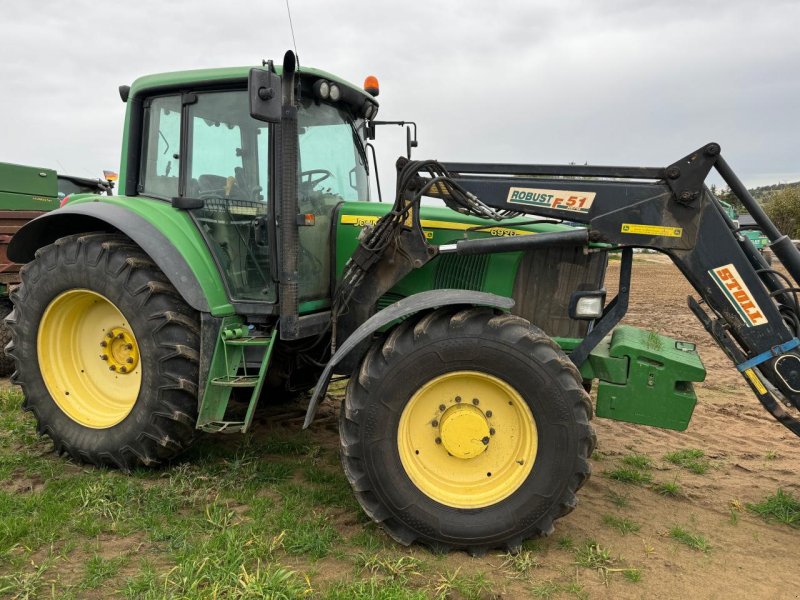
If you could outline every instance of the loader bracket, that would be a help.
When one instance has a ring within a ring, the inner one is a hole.
[[[666,181],[674,195],[677,202],[684,205],[690,205],[700,198],[703,192],[704,184],[706,178],[713,167],[720,153],[720,145],[712,142],[674,163],[665,169]]]

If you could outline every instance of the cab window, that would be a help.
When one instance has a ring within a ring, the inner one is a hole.
[[[239,90],[197,93],[197,100],[186,107],[186,135],[184,196],[203,200],[203,207],[191,211],[205,236],[224,277],[233,300],[275,302],[276,287],[272,277],[272,259],[269,243],[255,234],[259,223],[265,223],[268,212],[269,125],[250,117],[247,92]]]
[[[152,98],[145,110],[145,130],[140,181],[138,191],[142,194],[165,198],[178,196],[180,131],[181,117],[181,100],[178,95]]]

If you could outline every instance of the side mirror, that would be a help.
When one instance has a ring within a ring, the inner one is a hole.
[[[281,78],[269,69],[257,68],[250,69],[248,86],[249,96],[249,108],[251,116],[255,119],[271,123],[280,123],[282,106],[281,93]]]
[[[412,148],[418,147],[418,142],[416,138],[416,126],[414,123],[414,136],[412,140],[411,127],[406,125],[406,140],[407,158],[411,160],[411,156]]]

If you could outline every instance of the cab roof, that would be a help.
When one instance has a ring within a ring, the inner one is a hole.
[[[131,86],[130,93],[131,98],[148,91],[164,88],[171,88],[196,85],[200,84],[205,85],[219,83],[247,83],[249,72],[254,66],[240,66],[234,67],[200,69],[162,73],[147,75],[137,78]],[[322,70],[309,67],[300,67],[297,71],[300,76],[323,78],[356,91],[376,104],[375,99],[361,88],[335,75]],[[275,65],[275,71],[280,75],[282,71],[282,66]]]

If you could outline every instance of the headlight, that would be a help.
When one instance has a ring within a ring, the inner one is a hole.
[[[324,100],[329,98],[331,91],[331,86],[327,81],[320,79],[315,82],[313,86],[313,91],[316,97]]]
[[[606,293],[605,289],[599,290],[574,292],[571,297],[569,307],[569,315],[571,319],[588,320],[598,319],[602,316]]]
[[[341,91],[338,85],[335,84],[331,84],[329,90],[330,101],[337,102],[341,97]]]

